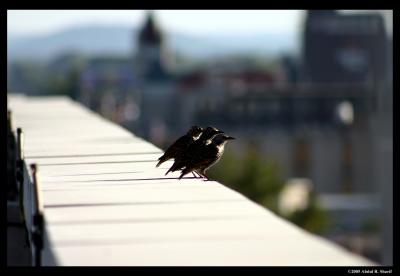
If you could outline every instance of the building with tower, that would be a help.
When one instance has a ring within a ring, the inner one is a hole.
[[[145,21],[142,27],[136,35],[137,49],[133,55],[133,63],[134,71],[138,79],[138,88],[139,94],[138,103],[140,107],[140,119],[137,124],[136,130],[138,134],[151,139],[159,145],[165,140],[170,124],[174,122],[173,117],[175,107],[173,103],[176,102],[174,91],[176,84],[176,76],[171,72],[170,63],[171,55],[168,51],[166,38],[157,23],[153,12],[147,12]]]
[[[153,12],[148,12],[143,25],[139,31],[134,33],[136,44],[135,50],[130,57],[95,57],[88,60],[81,74],[80,85],[80,95],[79,100],[92,109],[135,132],[146,137],[155,131],[150,128],[155,125],[163,125],[169,113],[168,106],[168,100],[174,100],[170,97],[175,79],[170,72],[170,56],[167,50],[164,36],[157,23]],[[158,132],[157,136],[164,136]],[[156,108],[157,112],[151,112]]]
[[[165,38],[155,20],[153,12],[148,12],[145,22],[137,35],[137,49],[133,54],[134,59],[133,63],[136,69],[135,72],[139,79],[146,82],[153,81],[163,81],[169,77],[167,60],[168,56],[165,43]]]

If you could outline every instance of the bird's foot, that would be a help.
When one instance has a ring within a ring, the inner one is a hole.
[[[210,178],[208,177],[204,174],[200,174],[203,179],[203,181],[210,181]]]

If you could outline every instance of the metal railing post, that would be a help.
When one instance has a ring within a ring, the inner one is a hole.
[[[26,216],[24,200],[25,195],[24,178],[24,134],[21,128],[17,128],[17,136],[16,159],[16,164],[15,168],[16,174],[15,176],[17,185],[18,193],[19,204],[21,215],[22,221],[25,226],[25,230],[26,246],[30,245],[29,244],[29,233],[28,226],[26,223]]]
[[[9,109],[7,112],[7,200],[16,200],[18,196],[18,190],[16,176],[16,145],[15,136],[13,132],[13,126],[12,113]]]
[[[42,260],[43,238],[43,227],[44,223],[43,210],[43,203],[41,198],[41,194],[40,183],[38,175],[38,168],[36,164],[31,164],[32,176],[32,180],[33,178],[32,185],[32,200],[32,218],[33,218],[32,222],[31,235],[33,243],[33,259],[32,257],[33,266],[41,266]]]
[[[20,207],[22,211],[24,210],[23,201],[24,192],[23,194],[24,168],[24,136],[23,132],[21,128],[17,128],[17,144],[16,171],[16,179],[18,187],[19,193]]]

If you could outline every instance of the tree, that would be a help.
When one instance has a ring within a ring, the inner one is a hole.
[[[316,194],[311,191],[308,204],[306,208],[289,214],[284,214],[279,208],[279,196],[286,184],[286,181],[282,175],[281,166],[276,160],[264,160],[259,152],[253,148],[248,148],[242,158],[231,151],[225,153],[220,162],[209,170],[209,176],[223,183],[229,187],[241,193],[250,199],[254,201],[303,228],[314,233],[322,234],[329,225],[329,219],[326,211],[322,209],[318,202]]]

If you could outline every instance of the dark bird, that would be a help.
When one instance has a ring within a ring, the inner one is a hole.
[[[174,164],[171,167],[165,174],[166,176],[169,172],[173,172],[178,170],[183,169],[188,160],[190,160],[194,154],[200,150],[197,148],[202,148],[207,142],[210,139],[217,134],[223,133],[223,131],[221,131],[213,127],[207,127],[202,133],[199,138],[192,143],[183,151],[178,155],[176,155]]]
[[[165,152],[162,156],[158,159],[159,161],[156,167],[158,167],[164,162],[170,159],[176,158],[176,156],[181,154],[182,150],[183,151],[200,136],[204,129],[198,126],[192,126],[185,135],[176,140]]]
[[[208,141],[210,143],[206,143],[202,146],[197,148],[197,151],[192,153],[192,158],[186,161],[185,168],[182,172],[179,178],[180,179],[185,175],[191,172],[195,171],[204,177],[208,179],[208,178],[205,174],[208,169],[219,161],[224,151],[225,144],[229,140],[236,139],[224,134],[218,134]]]

